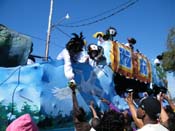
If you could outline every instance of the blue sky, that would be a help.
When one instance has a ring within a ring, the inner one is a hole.
[[[87,26],[77,27],[66,27],[58,26],[61,30],[70,36],[72,32],[73,33],[83,32],[84,35],[88,44],[90,43],[94,43],[97,41],[92,36],[95,32],[100,31],[105,32],[109,26],[116,27],[118,34],[115,39],[122,43],[127,43],[127,37],[134,37],[137,41],[135,48],[140,50],[144,54],[152,61],[157,55],[166,50],[166,43],[167,35],[171,27],[175,27],[175,0],[137,0],[135,4],[124,10],[102,21]],[[43,56],[45,55],[45,43],[46,35],[48,24],[48,20],[50,5],[50,0],[0,0],[0,23],[5,25],[11,29],[22,33],[37,37],[43,39],[41,40],[37,39],[33,37],[32,38],[34,45],[34,50],[33,54]],[[54,4],[52,24],[54,24],[61,20],[68,12],[70,16],[70,19],[62,21],[60,24],[66,25],[67,24],[98,15],[108,10],[113,9],[130,0],[54,0]],[[51,39],[49,51],[49,56],[54,59],[57,55],[65,46],[65,45],[70,38],[66,35],[55,28],[51,33]],[[112,13],[104,13],[104,15],[100,15],[97,19],[107,16]],[[75,25],[84,24],[90,21],[83,21],[85,22],[74,24]]]

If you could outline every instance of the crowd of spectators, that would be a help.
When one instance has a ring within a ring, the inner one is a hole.
[[[106,104],[110,108],[104,112],[96,111],[95,105],[93,101],[89,102],[89,107],[91,111],[92,115],[92,119],[87,119],[85,110],[81,107],[79,106],[76,94],[76,85],[73,81],[69,85],[69,86],[72,91],[73,113],[73,118],[74,126],[76,131],[137,131],[175,131],[175,123],[174,125],[175,117],[175,104],[167,93],[163,93],[161,92],[156,96],[151,96],[145,95],[142,99],[141,98],[139,103],[136,107],[133,97],[133,92],[128,93],[128,94],[125,99],[128,105],[129,109],[123,110],[121,110],[114,105],[108,100],[104,98],[100,98],[102,103]],[[15,120],[7,127],[6,131],[38,131],[37,125],[35,124],[30,116],[30,114],[25,114]],[[166,101],[168,103],[165,107],[163,103]]]
[[[136,131],[134,130],[143,131],[175,131],[175,126],[173,123],[175,120],[175,106],[173,102],[167,94],[161,92],[156,96],[149,95],[151,96],[145,95],[142,99],[141,98],[137,108],[137,105],[136,107],[133,97],[133,92],[129,92],[128,95],[125,99],[128,105],[129,109],[125,110],[120,110],[109,101],[105,98],[101,98],[101,101],[109,106],[109,110],[106,111],[102,113],[97,113],[95,109],[93,101],[91,101],[90,106],[89,106],[92,112],[92,117],[90,121],[86,120],[86,123],[84,127],[85,120],[83,119],[81,120],[79,119],[78,124],[76,120],[77,119],[74,119],[74,122],[76,130],[103,131]],[[74,84],[69,87],[72,89],[73,102],[74,103],[72,104],[77,106],[73,108],[74,114],[74,118],[76,118],[80,118],[78,117],[85,118],[85,113],[82,107],[79,107],[76,99],[75,90],[76,86]],[[167,101],[168,105],[167,106],[163,106],[163,101]],[[82,126],[77,126],[77,125],[81,125]],[[76,113],[79,112],[78,114]],[[99,116],[97,115],[100,114]]]

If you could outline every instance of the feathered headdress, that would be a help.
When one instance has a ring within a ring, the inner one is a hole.
[[[72,34],[74,37],[70,39],[68,43],[66,44],[66,48],[69,52],[70,56],[74,55],[84,50],[83,49],[83,48],[86,43],[84,40],[83,34],[84,33],[80,32],[80,35],[75,34],[77,33],[72,33]]]

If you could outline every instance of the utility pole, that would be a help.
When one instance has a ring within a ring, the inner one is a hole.
[[[50,36],[52,25],[52,16],[53,8],[53,4],[54,0],[50,0],[50,10],[49,17],[48,26],[47,35],[46,42],[45,55],[45,59],[43,60],[48,61],[49,48],[50,40]]]

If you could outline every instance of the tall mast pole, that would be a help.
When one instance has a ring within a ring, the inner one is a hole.
[[[52,19],[53,5],[53,1],[55,0],[50,0],[50,10],[48,24],[47,36],[46,41],[45,55],[45,61],[48,61],[49,48],[50,40],[50,36],[52,25]]]

